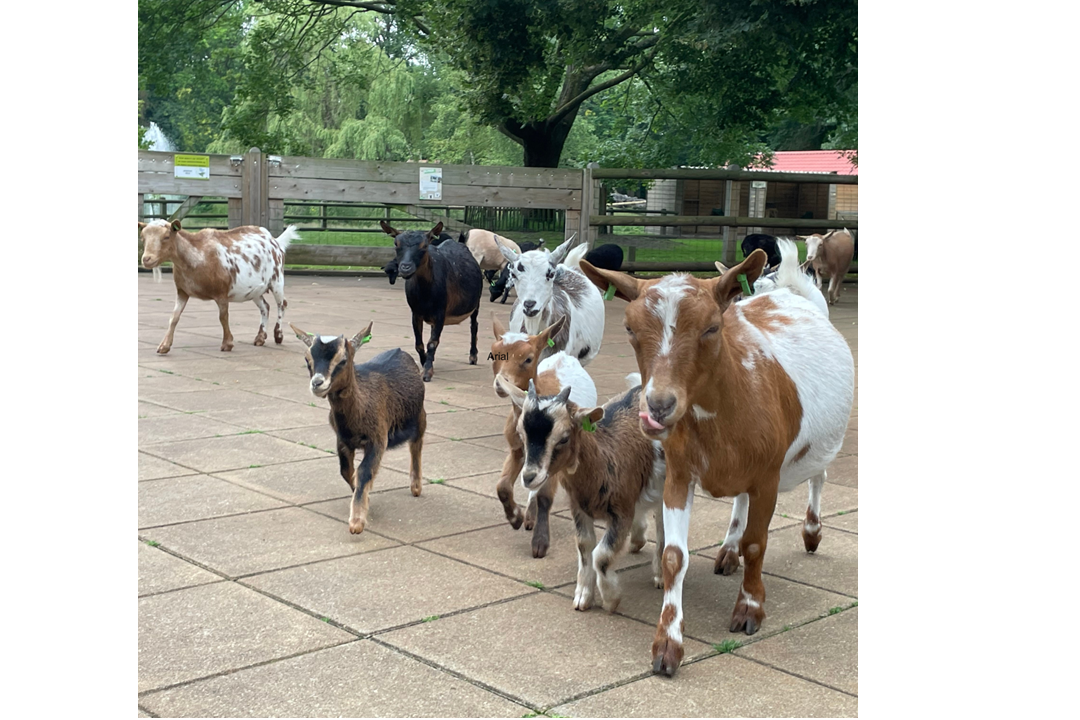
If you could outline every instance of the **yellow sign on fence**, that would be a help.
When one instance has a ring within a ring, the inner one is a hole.
[[[210,176],[209,167],[209,161],[210,159],[208,155],[198,155],[174,154],[174,177],[179,178],[197,179],[208,180]]]

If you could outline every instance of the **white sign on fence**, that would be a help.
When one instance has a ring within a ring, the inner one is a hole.
[[[193,180],[210,180],[210,155],[173,155],[173,177],[184,178],[189,178]]]
[[[419,192],[421,200],[442,200],[442,169],[439,167],[419,167]]]

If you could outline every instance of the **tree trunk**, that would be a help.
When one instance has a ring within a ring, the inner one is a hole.
[[[555,168],[559,166],[561,154],[577,114],[576,109],[552,126],[545,121],[533,122],[522,125],[512,120],[505,121],[498,129],[524,147],[524,166],[529,167]]]

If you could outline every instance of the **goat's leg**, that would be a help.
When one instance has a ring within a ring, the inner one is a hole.
[[[219,320],[222,326],[223,332],[223,338],[220,350],[224,352],[233,350],[233,339],[229,326],[229,302],[228,298],[216,300],[219,310]]]
[[[742,586],[732,617],[730,632],[744,632],[748,635],[754,634],[760,627],[765,617],[763,606],[765,598],[765,591],[761,576],[761,572],[767,543],[768,527],[775,508],[779,477],[770,489],[760,489],[750,497],[747,526],[741,541],[741,550],[745,563]]]
[[[274,330],[274,338],[276,344],[282,344],[284,335],[283,337],[282,325],[287,302],[283,292],[283,273],[279,272],[277,280],[271,284],[271,288],[277,307],[277,320]]]
[[[630,530],[630,553],[635,554],[640,552],[647,542],[646,538],[648,511],[649,507],[638,504],[635,508],[635,513]]]
[[[337,450],[339,458],[340,472],[342,476],[350,487],[350,490],[355,490],[356,486],[356,475],[354,462],[355,456],[355,451],[348,447],[338,440],[337,445]]]
[[[479,303],[471,316],[470,320],[471,342],[470,349],[469,364],[476,365],[478,358],[477,340],[478,326],[478,315],[480,307]]]
[[[683,621],[682,600],[682,587],[689,561],[688,538],[690,515],[694,496],[692,484],[687,479],[674,474],[675,464],[669,455],[663,498],[663,522],[665,537],[665,544],[661,560],[664,588],[662,611],[652,645],[653,671],[671,676],[680,665],[684,654],[682,630]]]
[[[541,558],[545,556],[549,548],[550,543],[549,514],[558,485],[557,477],[551,477],[537,493],[536,498],[537,515],[531,542],[531,549],[534,558]]]
[[[746,526],[749,503],[749,497],[747,493],[742,493],[735,498],[728,530],[722,545],[718,552],[714,562],[714,574],[731,575],[740,567],[739,554],[740,542]]]
[[[178,288],[176,290],[176,299],[173,311],[165,337],[159,345],[156,352],[160,354],[164,354],[168,353],[171,347],[176,326],[181,315],[189,299],[188,294]]]
[[[663,507],[662,503],[657,503],[653,511],[656,530],[656,543],[652,560],[653,582],[655,587],[662,589],[664,586],[662,570],[662,553],[665,546],[665,541],[663,517]]]
[[[426,412],[422,407],[418,417],[416,434],[409,443],[410,459],[410,489],[415,498],[420,496],[422,491],[422,480],[421,457],[424,436],[426,429]]]
[[[578,571],[574,601],[574,610],[585,611],[591,607],[596,588],[596,576],[593,561],[593,553],[596,543],[594,519],[586,514],[575,504],[572,509],[577,537],[578,559]]]
[[[531,532],[535,526],[537,513],[537,505],[536,498],[538,494],[538,490],[530,490],[527,498],[524,525],[524,529]]]
[[[626,542],[632,525],[632,518],[617,516],[609,517],[607,530],[592,554],[592,561],[597,574],[597,583],[603,608],[609,612],[614,612],[618,607],[621,597],[618,580],[616,575],[612,568],[619,551]]]
[[[422,378],[424,382],[430,382],[433,376],[433,367],[436,351],[439,344],[445,321],[445,314],[440,312],[435,318],[426,348],[427,352],[427,356],[424,365],[424,369]]]
[[[364,447],[364,456],[357,471],[357,479],[350,508],[349,529],[352,534],[361,534],[366,526],[369,504],[369,492],[386,446],[368,442]]]
[[[809,499],[806,517],[802,531],[802,535],[807,552],[815,552],[820,542],[821,538],[820,504],[821,490],[827,478],[825,470],[809,479]]]
[[[843,277],[838,273],[830,278],[828,293],[828,304],[835,304],[838,300],[840,291],[840,287]]]
[[[524,515],[514,499],[513,491],[514,485],[523,467],[524,459],[522,448],[516,448],[512,447],[504,463],[502,472],[496,488],[498,498],[502,504],[508,521],[515,530],[520,528],[524,519]]]
[[[269,304],[263,296],[259,296],[253,301],[259,309],[261,317],[260,328],[254,342],[254,346],[264,346],[267,336],[266,330],[269,318]]]
[[[425,349],[423,339],[423,322],[422,318],[419,314],[414,312],[412,316],[412,324],[414,332],[415,344],[415,348],[418,354],[420,364],[422,368],[426,366],[427,355]]]

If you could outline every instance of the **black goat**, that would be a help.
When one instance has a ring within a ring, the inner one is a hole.
[[[399,274],[397,259],[395,258],[382,267],[383,272],[387,275],[391,285],[395,284],[397,278]],[[447,241],[453,239],[451,235],[444,232],[440,232],[439,236],[431,245],[438,246]],[[396,236],[399,232],[383,221],[379,221],[383,231],[392,236]]]
[[[775,267],[780,265],[781,257],[777,245],[777,241],[776,237],[766,234],[747,234],[742,241],[741,246],[744,258],[749,257],[753,250],[760,248],[768,255],[768,267]]]
[[[485,273],[486,280],[489,284],[490,294],[490,302],[495,302],[501,295],[501,303],[505,304],[513,284],[510,279],[509,265],[507,264],[498,272],[498,276],[495,278],[495,271],[489,271],[491,276]],[[525,241],[518,244],[521,253],[541,248],[546,240],[542,239],[538,242]]]
[[[605,244],[594,248],[585,255],[584,259],[597,268],[619,271],[621,268],[624,256],[622,248],[614,244]]]
[[[444,325],[454,325],[471,316],[470,364],[477,364],[477,346],[478,316],[483,280],[480,268],[466,247],[459,242],[445,242],[436,246],[433,241],[438,238],[443,226],[439,224],[429,232],[410,230],[395,234],[397,272],[406,280],[406,297],[411,310],[417,352],[423,369],[423,380],[428,383],[433,375],[433,362]],[[431,325],[432,329],[425,351],[422,332],[424,323]]]

